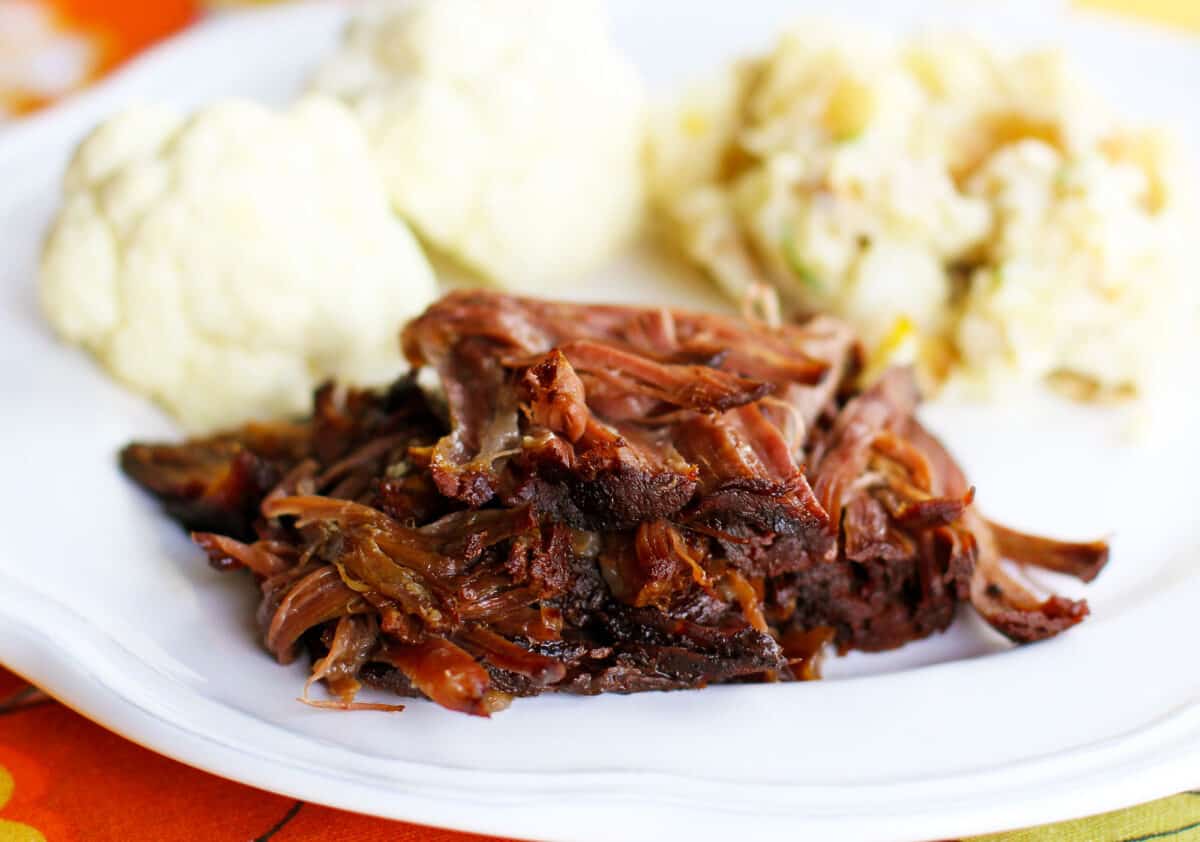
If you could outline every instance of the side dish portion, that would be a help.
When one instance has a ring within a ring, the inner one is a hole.
[[[796,310],[834,312],[854,323],[869,351],[872,374],[894,363],[914,363],[927,390],[947,383],[962,395],[996,397],[1046,381],[1084,399],[1139,395],[1162,389],[1198,327],[1190,244],[1183,241],[1196,218],[1187,194],[1193,188],[1167,135],[1118,120],[1058,52],[1005,55],[960,36],[902,41],[860,29],[848,30],[810,21],[783,35],[768,54],[746,59],[697,89],[656,118],[649,151],[649,178],[657,216],[672,243],[736,298],[757,281],[771,283]]]
[[[361,130],[345,106],[330,98],[309,98],[279,113],[249,102],[231,101],[207,107],[188,119],[163,107],[140,107],[104,122],[82,143],[66,172],[64,205],[45,242],[39,286],[44,313],[61,337],[88,349],[117,379],[160,402],[190,430],[205,431],[258,418],[303,416],[316,384],[331,377],[364,384],[386,384],[402,365],[394,340],[395,327],[434,298],[434,275],[411,234],[390,210]]]
[[[474,271],[504,286],[535,290],[572,281],[620,249],[640,222],[642,198],[643,91],[635,67],[610,41],[601,4],[595,0],[420,0],[411,3],[377,2],[365,5],[348,27],[342,47],[327,60],[314,79],[314,87],[349,101],[368,132],[383,181],[396,210],[432,245]]]
[[[267,649],[283,663],[306,651],[333,698],[315,705],[350,708],[363,682],[429,698],[450,709],[487,716],[515,696],[678,689],[718,682],[815,678],[822,648],[886,650],[948,627],[959,603],[968,602],[999,631],[1018,643],[1043,639],[1076,624],[1088,613],[1084,602],[1035,595],[1001,569],[1001,557],[1092,579],[1108,559],[1104,543],[1064,544],[993,526],[973,509],[973,490],[949,455],[913,416],[918,392],[908,369],[892,369],[867,391],[853,391],[859,348],[846,326],[828,317],[782,327],[690,312],[558,303],[471,291],[449,294],[406,327],[402,344],[413,366],[435,369],[444,394],[430,397],[410,375],[379,393],[321,387],[306,423],[258,425],[177,445],[133,444],[121,452],[123,470],[166,505],[220,569],[249,568],[263,593],[259,616]]]

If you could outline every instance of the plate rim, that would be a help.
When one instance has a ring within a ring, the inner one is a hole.
[[[533,799],[524,804],[487,804],[462,797],[472,790],[422,792],[417,781],[408,782],[404,791],[355,783],[331,787],[328,779],[275,755],[253,754],[229,741],[215,741],[177,717],[164,717],[138,704],[137,698],[79,666],[79,661],[21,612],[0,600],[0,661],[93,721],[156,752],[223,777],[309,801],[380,816],[473,832],[539,838],[558,833],[564,825],[545,817],[570,812],[577,834],[567,837],[587,841],[612,838],[614,807],[628,807],[631,801],[661,814],[653,824],[640,818],[621,838],[640,838],[648,828],[670,833],[672,811],[714,806],[707,802],[656,804],[641,786],[650,778],[677,778],[690,788],[696,782],[667,773],[618,770],[600,774],[636,779],[582,802],[566,792],[550,814],[543,800]],[[1109,780],[1087,788],[1071,782],[1067,791],[1040,791],[1037,796],[999,805],[980,804],[988,795],[936,814],[818,815],[807,813],[782,813],[764,818],[794,830],[796,820],[824,828],[826,839],[906,840],[915,836],[964,835],[1027,826],[1126,806],[1195,786],[1200,779],[1200,699],[1193,698],[1179,714],[1188,717],[1188,727],[1169,763],[1157,762],[1122,781]],[[151,73],[173,52],[251,25],[272,27],[283,19],[331,15],[334,5],[318,1],[218,18],[175,37],[137,59],[75,101],[52,110],[11,143],[0,132],[0,167],[18,159],[23,149],[43,135],[63,135],[109,102],[134,80]],[[17,583],[0,589],[21,598],[15,602],[47,610],[45,597]],[[52,607],[58,629],[66,622],[82,623],[63,607]],[[478,776],[511,776],[516,773],[474,770]],[[728,833],[715,823],[708,833],[724,837]],[[12,641],[27,641],[28,649],[18,652]],[[449,810],[447,804],[469,805],[471,810]],[[745,813],[736,812],[739,826],[745,826]],[[1088,13],[1085,17],[1105,19],[1108,14]],[[107,669],[120,669],[111,656]],[[201,703],[222,704],[201,695]],[[608,818],[587,824],[586,817]],[[545,779],[549,773],[524,773]],[[1187,581],[1195,591],[1196,574]],[[249,715],[226,706],[235,715]],[[0,584],[7,579],[0,568]]]
[[[893,841],[959,836],[1023,827],[1130,806],[1194,787],[1200,743],[1200,695],[1175,707],[1167,715],[1122,735],[1112,735],[1055,757],[1016,762],[1009,767],[956,777],[959,782],[1034,774],[1031,781],[975,789],[969,797],[953,797],[948,804],[922,804],[915,810],[814,808],[814,800],[839,796],[846,806],[869,794],[897,793],[889,803],[907,803],[908,790],[942,781],[939,777],[892,784],[817,787],[701,780],[669,773],[621,769],[571,774],[446,768],[409,761],[378,761],[395,772],[391,778],[350,779],[346,769],[314,769],[312,760],[274,749],[237,744],[238,726],[247,721],[270,725],[290,744],[318,744],[316,738],[301,736],[201,694],[163,694],[162,675],[139,685],[137,695],[105,678],[105,673],[129,670],[108,653],[122,644],[51,599],[0,573],[4,591],[21,597],[0,603],[0,661],[89,719],[142,746],[212,774],[307,801],[382,817],[477,833],[599,842],[613,838],[660,838],[680,809],[704,816],[708,826],[689,828],[688,839],[726,838],[731,826],[784,830],[804,821],[805,829],[822,830],[824,839]],[[1039,772],[1074,755],[1090,765],[1084,778]],[[213,713],[233,727],[218,735],[188,724],[188,715]],[[51,633],[28,618],[34,613],[66,640],[88,641],[85,647],[55,645]],[[480,786],[527,792],[534,785],[533,795],[480,798]],[[904,674],[965,667],[966,661],[915,669]],[[456,784],[431,784],[413,777],[469,778]],[[576,832],[564,836],[558,815],[567,813]],[[733,809],[714,809],[713,796],[719,791]],[[573,779],[569,787],[545,785],[565,776]],[[1129,757],[1107,764],[1102,755],[1124,753]],[[546,797],[554,799],[554,812],[547,814]],[[361,752],[344,748],[337,751],[361,757]],[[663,798],[663,784],[675,791]],[[497,786],[517,778],[512,787]]]

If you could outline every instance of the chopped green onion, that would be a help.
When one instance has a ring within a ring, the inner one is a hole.
[[[793,232],[790,228],[785,232],[781,242],[782,251],[786,262],[794,275],[807,287],[815,292],[820,292],[825,287],[817,275],[800,257],[797,249]]]

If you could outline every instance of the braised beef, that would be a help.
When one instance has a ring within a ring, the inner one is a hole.
[[[1048,637],[1082,620],[1087,604],[1054,596],[1038,598],[1001,566],[1002,557],[1091,580],[1108,560],[1106,544],[1054,542],[991,524],[974,511],[974,492],[950,456],[914,416],[918,395],[910,372],[894,368],[864,392],[854,390],[861,354],[849,330],[830,318],[777,327],[710,314],[546,302],[481,291],[448,294],[405,328],[402,342],[412,365],[436,370],[442,393],[428,394],[408,375],[384,393],[321,387],[307,422],[251,425],[234,432],[178,444],[131,444],[120,455],[125,473],[161,501],[220,569],[248,568],[262,591],[259,619],[266,648],[282,663],[307,650],[331,698],[310,704],[353,710],[362,683],[429,698],[449,709],[487,716],[516,696],[696,688],[717,682],[817,678],[823,648],[887,650],[946,628],[964,602],[1018,643]]]

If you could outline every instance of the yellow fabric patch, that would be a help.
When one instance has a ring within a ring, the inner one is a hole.
[[[24,824],[0,819],[0,842],[46,842],[45,837],[37,830]],[[1,811],[11,798],[15,785],[12,776],[5,767],[0,766],[0,809]]]
[[[1076,0],[1075,5],[1080,8],[1101,10],[1120,13],[1138,17],[1147,20],[1200,32],[1200,4],[1194,0]]]

